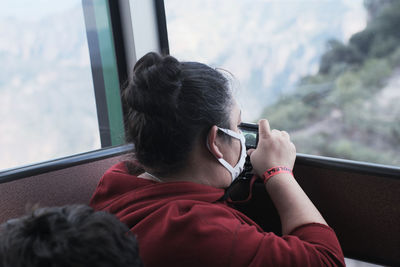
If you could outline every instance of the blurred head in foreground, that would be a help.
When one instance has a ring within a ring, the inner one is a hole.
[[[127,227],[111,214],[104,212],[96,212],[90,207],[83,205],[43,208],[37,209],[23,217],[10,220],[0,225],[0,266],[5,267],[65,267],[69,266],[80,267],[96,266],[100,267],[111,266],[119,267],[134,266],[142,266],[139,256],[137,241]]]

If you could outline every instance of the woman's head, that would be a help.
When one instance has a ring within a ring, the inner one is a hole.
[[[136,63],[132,79],[124,90],[123,97],[128,110],[126,125],[128,142],[133,142],[135,146],[135,158],[144,166],[151,170],[156,174],[166,174],[175,172],[184,167],[196,141],[200,138],[206,142],[207,133],[213,125],[225,128],[230,128],[230,114],[233,103],[232,95],[226,78],[219,72],[203,64],[195,62],[181,62],[170,56],[161,56],[155,53],[148,53]]]

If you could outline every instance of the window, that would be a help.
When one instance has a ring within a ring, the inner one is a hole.
[[[400,141],[400,88],[400,38],[397,29],[400,24],[400,3],[396,1],[374,0],[369,1],[319,0],[280,1],[276,0],[212,1],[197,0],[191,1],[165,0],[170,53],[180,59],[201,61],[214,67],[222,67],[232,72],[239,83],[237,97],[242,106],[243,120],[256,122],[260,118],[268,118],[272,127],[288,131],[299,152],[303,153],[400,166],[400,153],[397,148]]]
[[[2,63],[0,67],[0,119],[2,127],[0,129],[0,170],[66,156],[100,148],[103,141],[102,132],[107,132],[109,137],[108,146],[121,143],[123,129],[121,105],[119,99],[119,84],[114,55],[111,30],[109,20],[107,1],[83,1],[79,0],[57,1],[46,0],[34,1],[24,0],[12,1],[3,2],[0,12],[0,58]],[[100,109],[104,109],[107,114],[105,121]],[[101,102],[101,94],[105,95],[107,101]],[[118,102],[114,100],[116,93]]]

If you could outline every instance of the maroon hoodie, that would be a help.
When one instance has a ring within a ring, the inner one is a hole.
[[[109,169],[102,178],[90,202],[91,206],[97,210],[105,210],[116,215],[119,219],[130,227],[132,232],[136,234],[139,242],[140,255],[145,266],[278,266],[344,266],[344,259],[339,243],[333,230],[327,226],[314,223],[301,226],[294,230],[288,235],[280,237],[272,233],[265,232],[254,222],[242,213],[230,207],[220,200],[225,190],[190,182],[173,182],[161,183],[145,179],[129,174],[126,165],[122,162]]]

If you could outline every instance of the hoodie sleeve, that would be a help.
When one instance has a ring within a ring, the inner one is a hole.
[[[345,266],[343,254],[340,245],[334,232],[330,227],[321,224],[313,223],[300,226],[293,231],[288,235],[280,237],[272,233],[259,233],[254,226],[242,225],[238,226],[235,235],[235,241],[233,242],[231,266]]]

